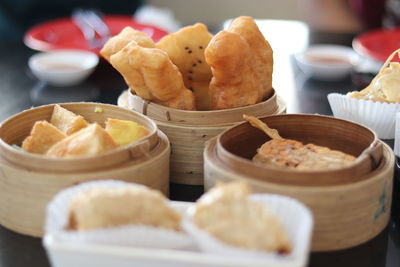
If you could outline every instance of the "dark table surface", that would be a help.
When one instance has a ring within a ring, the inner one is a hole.
[[[115,104],[119,95],[126,87],[122,77],[109,65],[102,60],[96,70],[86,82],[74,88],[40,88],[27,67],[28,59],[34,52],[21,43],[9,42],[0,42],[0,121],[27,108],[48,102],[63,102],[67,99],[71,99],[71,92],[82,92],[82,98],[77,100],[96,101]],[[279,94],[283,96],[288,105],[287,109],[288,113],[315,113],[331,115],[331,111],[326,97],[329,92],[340,92],[344,93],[359,87],[353,82],[359,80],[357,75],[335,82],[325,82],[317,81],[305,76],[297,68],[290,53],[284,54],[283,50],[275,59],[287,60],[287,64],[281,64],[275,68],[274,81],[274,86],[280,85],[282,87],[276,87]],[[400,266],[400,241],[398,229],[391,223],[384,231],[375,238],[364,244],[353,248],[339,251],[323,253],[312,253],[310,259],[309,266],[342,266],[385,267]],[[17,234],[0,226],[0,266],[14,267],[29,266],[50,266],[40,239]],[[310,44],[319,43],[333,43],[350,45],[353,36],[311,32],[308,39]],[[179,185],[171,185],[171,198],[181,200],[194,200],[202,191],[201,187],[190,187]],[[52,99],[46,99],[49,94]]]

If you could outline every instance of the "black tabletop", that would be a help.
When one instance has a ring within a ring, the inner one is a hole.
[[[1,42],[0,50],[0,121],[27,108],[48,102],[64,102],[72,96],[68,95],[80,92],[83,100],[116,104],[118,96],[127,87],[122,78],[107,62],[101,61],[96,70],[85,83],[73,88],[54,88],[38,85],[37,81],[33,78],[27,66],[28,57],[35,53],[20,42]],[[357,88],[360,76],[354,75],[338,82],[321,82],[305,76],[297,69],[292,56],[288,54],[287,59],[290,64],[283,67],[286,69],[276,69],[277,75],[273,78],[285,80],[290,76],[293,82],[284,88],[277,88],[278,92],[288,101],[287,113],[315,113],[331,115],[331,111],[326,97],[329,92],[345,92]],[[353,248],[339,251],[323,253],[312,253],[310,259],[309,266],[344,266],[385,267],[400,266],[400,242],[399,233],[393,223],[375,238],[364,244]],[[15,233],[0,226],[0,266],[14,267],[29,266],[50,266],[44,249],[39,238],[33,238]],[[192,187],[171,184],[171,198],[178,200],[193,200],[201,194],[203,190],[201,186]],[[324,33],[315,33],[310,35],[310,43],[337,43],[350,45],[353,36],[328,34]]]

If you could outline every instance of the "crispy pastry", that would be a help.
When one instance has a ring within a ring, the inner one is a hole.
[[[111,55],[115,54],[128,44],[129,42],[134,41],[139,45],[143,47],[153,48],[155,45],[153,41],[146,33],[139,31],[127,26],[117,35],[109,39],[101,50],[100,53],[107,61],[111,61],[110,60]]]
[[[52,146],[66,137],[66,135],[51,124],[46,121],[37,121],[34,125],[29,136],[25,138],[22,144],[22,147],[25,151],[40,154],[45,154],[49,149]]]
[[[193,222],[199,227],[224,243],[243,248],[270,252],[289,253],[291,250],[291,245],[288,237],[279,219],[264,205],[252,201],[248,198],[250,191],[249,187],[245,183],[236,182],[223,185],[218,185],[201,197],[196,203],[193,216]]]
[[[142,187],[136,187],[130,186],[122,188],[96,188],[85,191],[76,196],[72,201],[70,206],[69,221],[68,229],[82,231],[99,228],[120,226],[124,225],[135,224],[145,225],[165,228],[176,231],[180,231],[180,225],[181,217],[178,213],[168,206],[165,198],[160,192]]]
[[[211,100],[210,109],[225,109],[245,106],[257,103],[262,97],[262,84],[256,68],[256,63],[254,53],[244,38],[242,38],[239,34],[227,31],[221,31],[213,37],[205,51],[206,62],[211,66],[213,77],[210,84],[210,96]]]
[[[212,37],[207,28],[204,24],[198,23],[194,25],[185,27],[176,32],[163,37],[156,45],[159,48],[166,51],[172,61],[179,69],[183,78],[185,86],[194,92],[196,100],[196,105],[199,110],[207,110],[209,106],[209,96],[208,91],[209,85],[212,75],[211,70],[205,61],[204,51]]]
[[[144,48],[138,45],[136,42],[132,41],[117,53],[111,56],[110,61],[114,68],[120,72],[129,86],[136,94],[144,99],[152,101],[167,106],[178,109],[191,110],[195,110],[195,101],[193,93],[184,86],[182,76],[177,67],[170,60],[167,53],[157,48]]]
[[[101,154],[106,152],[112,149],[117,147],[117,145],[112,138],[101,126],[96,123],[94,123],[67,137],[54,145],[47,151],[46,155],[56,157],[63,157],[67,158],[79,156],[92,156]]]
[[[112,119],[108,118],[105,124],[105,130],[113,139],[119,146],[127,145],[149,134],[149,131],[144,127],[135,122],[131,121]]]
[[[372,101],[392,103],[400,103],[400,90],[399,86],[400,82],[400,62],[391,62],[394,56],[397,54],[400,56],[400,48],[391,54],[386,61],[382,67],[379,72],[371,82],[369,86],[364,89],[360,91],[354,91],[347,94],[347,96],[360,99],[372,100]]]
[[[83,117],[72,112],[64,108],[59,105],[55,105],[53,111],[50,122],[52,124],[60,130],[67,135],[69,135],[89,125],[89,124]]]
[[[255,56],[255,68],[258,73],[261,80],[262,88],[261,98],[258,100],[261,101],[271,96],[273,91],[272,86],[273,58],[273,52],[271,47],[260,31],[258,27],[254,21],[251,17],[242,16],[235,19],[229,26],[228,31],[236,33],[240,35],[246,40]]]
[[[319,146],[312,144],[307,144],[305,145],[300,142],[294,140],[282,138],[276,129],[269,128],[266,124],[254,117],[244,115],[243,117],[253,126],[261,130],[273,139],[266,142],[258,149],[257,153],[253,158],[254,162],[266,165],[299,170],[319,170],[341,168],[351,164],[357,159],[353,156],[340,151],[332,150],[326,147]]]

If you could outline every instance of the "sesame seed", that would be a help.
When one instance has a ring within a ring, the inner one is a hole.
[[[197,60],[199,61],[197,62],[201,64],[203,62],[201,60]]]
[[[189,54],[193,52],[191,51],[190,49],[188,52]]]
[[[199,49],[203,49],[203,46],[199,46]]]
[[[195,62],[192,66],[194,67],[198,65],[196,64]]]
[[[190,47],[185,47],[185,50],[188,50],[189,48]]]

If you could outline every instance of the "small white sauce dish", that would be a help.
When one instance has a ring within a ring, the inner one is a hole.
[[[29,67],[34,75],[40,80],[45,81],[54,86],[72,86],[78,84],[86,79],[95,69],[99,61],[98,56],[94,53],[82,50],[54,50],[52,51],[43,52],[32,55],[28,62]]]
[[[330,81],[341,80],[347,77],[351,72],[353,68],[357,65],[359,58],[358,54],[353,49],[349,47],[337,45],[315,45],[310,47],[301,53],[295,54],[295,58],[298,66],[305,74],[319,80]]]

